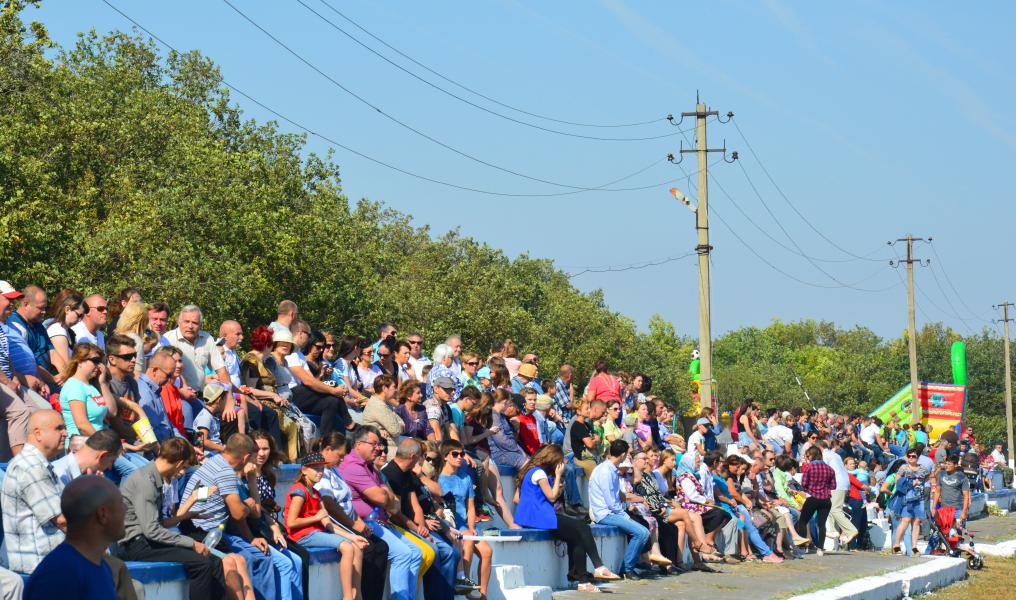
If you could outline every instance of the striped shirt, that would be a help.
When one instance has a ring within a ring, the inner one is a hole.
[[[64,541],[65,535],[56,525],[56,518],[61,514],[60,497],[63,487],[50,463],[38,448],[30,444],[25,444],[22,450],[8,465],[2,488],[3,526],[9,566],[11,570],[21,573],[31,573],[48,554]]]

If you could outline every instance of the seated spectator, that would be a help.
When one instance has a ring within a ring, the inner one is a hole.
[[[455,528],[467,535],[477,535],[476,526],[476,512],[472,479],[463,467],[465,455],[464,447],[456,440],[447,440],[441,444],[440,450],[444,465],[438,481],[444,496],[454,498],[454,510]],[[472,555],[475,551],[479,556],[478,575],[481,598],[486,600],[492,567],[492,549],[488,542],[467,540],[463,544],[463,552],[462,559],[468,575],[471,570]]]
[[[292,377],[288,383],[292,401],[302,412],[321,415],[320,434],[325,435],[335,427],[336,417],[340,418],[342,427],[351,429],[354,425],[343,400],[346,392],[342,385],[329,385],[314,376],[310,370],[305,355],[301,349],[308,345],[311,331],[308,325],[301,320],[293,323],[293,334],[287,337],[285,330],[277,331],[273,340],[277,340],[276,345],[288,344],[292,350],[285,356],[285,363]]]
[[[314,487],[322,478],[325,462],[320,453],[311,453],[300,460],[300,474],[287,494],[285,512],[286,529],[290,537],[308,549],[323,548],[340,552],[340,575],[343,591],[343,598],[358,598],[360,591],[360,582],[362,567],[362,549],[368,545],[367,540],[357,535],[349,533],[333,524],[321,502],[321,495]]]
[[[267,598],[279,598],[283,600],[302,600],[303,596],[299,566],[294,565],[292,558],[273,547],[266,538],[251,531],[247,520],[261,505],[255,501],[253,506],[241,497],[242,486],[239,474],[249,474],[254,481],[253,489],[256,490],[255,442],[244,434],[235,434],[226,441],[223,452],[204,461],[192,475],[188,481],[183,494],[184,502],[177,512],[177,517],[187,512],[187,502],[199,488],[206,488],[207,499],[203,502],[201,514],[192,516],[191,521],[197,529],[191,533],[197,539],[203,539],[207,533],[217,528],[223,528],[222,545],[231,551],[240,554],[246,561],[253,587]],[[209,490],[213,486],[217,489],[213,492]]]
[[[641,578],[635,569],[638,559],[649,539],[649,532],[647,528],[637,523],[627,515],[622,500],[618,466],[628,457],[629,445],[621,439],[611,443],[605,460],[593,470],[589,480],[590,515],[595,523],[617,527],[629,538],[623,561],[623,574],[626,579],[636,580]],[[638,500],[638,496],[628,495],[626,499]]]
[[[125,532],[121,545],[127,560],[150,562],[178,562],[182,564],[189,580],[189,597],[193,600],[222,597],[227,590],[233,598],[254,598],[254,593],[247,571],[246,561],[239,555],[231,554],[222,559],[214,556],[204,544],[169,528],[200,513],[190,509],[198,498],[195,494],[181,515],[162,519],[164,485],[176,481],[195,460],[194,450],[188,442],[181,438],[171,438],[162,444],[156,459],[133,473],[122,483],[121,488],[126,505]]]
[[[373,461],[384,446],[376,429],[364,426],[354,432],[353,448],[343,459],[338,471],[351,493],[352,503],[358,516],[365,521],[375,536],[380,537],[388,546],[388,555],[390,563],[389,578],[390,595],[393,600],[414,600],[416,591],[417,580],[424,554],[414,541],[409,540],[411,535],[396,528],[390,521],[389,511],[397,507],[397,497],[374,467]]]
[[[520,468],[527,460],[527,456],[514,435],[510,420],[517,415],[517,408],[511,400],[510,392],[503,389],[496,389],[493,394],[492,419],[492,428],[498,428],[488,439],[492,459],[496,464],[516,468]]]
[[[576,415],[569,429],[570,448],[574,455],[573,463],[584,470],[587,478],[590,478],[597,465],[598,452],[601,438],[592,431],[592,423],[603,417],[606,406],[604,402],[599,400],[586,401],[582,400],[576,404]]]
[[[399,444],[395,457],[382,469],[382,473],[400,500],[400,512],[413,526],[411,530],[427,543],[435,553],[435,563],[423,576],[425,598],[446,598],[462,592],[472,590],[472,586],[460,586],[456,589],[456,574],[461,555],[452,544],[447,526],[441,520],[427,517],[435,514],[433,503],[423,484],[414,471],[423,457],[423,450],[420,442],[414,439],[405,439]]]
[[[25,587],[24,599],[29,600],[50,600],[54,598],[90,600],[116,600],[117,596],[112,570],[105,559],[107,547],[124,536],[125,502],[116,486],[102,477],[85,475],[72,482],[59,498],[59,510],[66,520],[66,539],[45,556],[34,570]]]
[[[206,404],[194,418],[193,426],[196,438],[206,451],[206,456],[210,457],[222,452],[224,448],[221,438],[221,415],[225,404],[224,400],[229,392],[220,382],[210,382],[204,386],[203,395]],[[242,416],[236,420],[242,422]]]
[[[51,410],[39,410],[29,418],[27,440],[21,452],[8,463],[2,487],[2,504],[4,535],[9,569],[19,573],[32,573],[43,559],[63,541],[65,523],[60,504],[62,485],[48,462],[64,450],[67,430],[59,413]]]
[[[387,375],[380,375],[374,379],[373,385],[374,395],[368,400],[363,412],[363,424],[373,426],[378,429],[382,436],[387,442],[390,449],[394,448],[404,431],[405,426],[403,420],[395,411],[394,406],[397,401],[396,394],[396,386],[391,376]]]
[[[525,388],[520,392],[524,400],[522,410],[517,418],[518,426],[518,438],[520,444],[529,456],[533,455],[538,451],[542,444],[539,436],[536,414],[536,408],[537,392],[531,388]]]
[[[555,512],[553,504],[558,500],[563,491],[564,454],[558,445],[549,445],[544,447],[520,469],[516,478],[516,503],[515,522],[525,527],[548,529],[552,538],[565,542],[568,549],[568,580],[578,582],[580,591],[593,591],[590,579],[613,580],[620,579],[603,564],[589,526],[582,520],[576,517]],[[595,566],[591,576],[586,570],[587,558]]]
[[[171,384],[175,367],[175,361],[171,352],[161,350],[152,354],[148,362],[148,368],[137,380],[139,398],[138,403],[146,415],[158,441],[163,442],[175,436],[182,436],[181,431],[176,429],[166,410],[166,406],[162,397],[162,387]],[[182,417],[180,423],[182,425]]]
[[[454,351],[451,346],[444,344],[439,344],[435,349],[433,355],[433,366],[426,378],[425,396],[428,401],[435,396],[435,381],[440,378],[446,378],[451,380],[452,384],[450,398],[445,402],[453,402],[457,400],[462,388],[462,382],[458,379],[456,371],[452,368],[454,361]]]
[[[263,405],[265,409],[273,411],[276,415],[281,439],[276,436],[275,445],[284,449],[287,459],[293,463],[299,458],[301,442],[301,433],[299,424],[294,420],[289,401],[275,391],[275,377],[265,364],[266,352],[272,344],[272,331],[266,326],[259,326],[252,331],[250,338],[252,350],[239,359],[239,366],[241,387],[248,389]]]
[[[541,444],[556,444],[560,445],[563,441],[563,422],[560,417],[556,414],[551,396],[547,395],[538,395],[537,397],[534,416],[536,417],[538,433]]]
[[[122,443],[118,434],[110,429],[96,431],[90,436],[77,448],[52,462],[52,468],[64,487],[74,479],[82,475],[100,474],[112,468],[113,463],[123,450]]]
[[[73,328],[85,312],[83,296],[74,290],[66,289],[61,291],[52,301],[49,312],[49,323],[46,328],[52,347],[50,354],[50,360],[54,375],[61,383],[77,336],[73,332]]]
[[[404,426],[403,435],[423,441],[429,439],[433,434],[427,416],[426,410],[421,402],[423,395],[419,382],[414,381],[405,381],[400,384],[398,390],[398,398],[399,404],[394,411],[402,418]]]
[[[433,395],[424,402],[429,424],[435,441],[442,442],[448,439],[460,440],[460,435],[454,422],[449,404],[455,400],[455,380],[451,377],[444,377],[432,378],[430,385]]]
[[[727,457],[713,476],[716,496],[724,510],[728,511],[738,522],[740,545],[740,557],[749,560],[753,560],[749,544],[762,558],[763,562],[779,563],[783,560],[774,553],[762,538],[757,528],[752,521],[749,508],[753,504],[741,491],[741,480],[748,467],[746,460],[735,454]]]

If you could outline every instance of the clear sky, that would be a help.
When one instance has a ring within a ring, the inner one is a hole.
[[[324,17],[405,68],[466,100],[519,121],[581,136],[642,139],[679,132],[661,117],[694,109],[696,90],[710,107],[734,118],[781,190],[812,226],[799,217],[771,183],[733,124],[709,123],[709,146],[739,151],[742,165],[719,163],[710,169],[727,196],[711,181],[714,334],[770,320],[812,318],[869,326],[882,335],[900,335],[906,323],[906,291],[885,261],[893,256],[885,241],[906,235],[933,236],[935,249],[918,244],[916,256],[933,258],[932,267],[917,269],[919,321],[940,320],[964,332],[986,327],[994,302],[1016,299],[1011,262],[1016,156],[1014,4],[1009,2],[862,2],[844,4],[764,0],[757,2],[348,2],[326,1],[391,46],[447,77],[512,108],[492,103],[422,69],[377,42],[318,0],[230,1],[322,73],[287,52],[220,0],[149,2],[108,0],[178,49],[197,49],[219,63],[225,79],[265,104],[340,143],[406,170],[467,187],[513,194],[552,194],[599,186],[651,167],[608,188],[646,188],[536,197],[506,197],[456,189],[416,179],[337,150],[348,197],[382,201],[438,233],[457,228],[510,254],[550,258],[569,274],[596,267],[571,279],[581,290],[603,289],[609,305],[643,325],[655,312],[674,322],[679,333],[698,336],[694,257],[626,271],[615,270],[687,254],[696,244],[692,215],[667,194],[672,184],[691,192],[679,168],[660,160],[678,149],[683,135],[636,141],[603,141],[551,133],[484,112],[426,84],[385,62],[320,18]],[[45,0],[36,15],[60,44],[70,44],[79,30],[129,30],[132,25],[99,0]],[[582,127],[530,116],[512,109],[588,125],[656,121],[635,127]],[[341,91],[338,84],[440,144],[427,140]],[[270,113],[234,94],[247,115],[264,121]],[[312,136],[308,147],[324,153],[330,144]],[[836,287],[860,281],[867,291]],[[694,172],[693,155],[681,165]]]

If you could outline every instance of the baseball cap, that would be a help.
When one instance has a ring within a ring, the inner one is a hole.
[[[208,402],[213,402],[219,399],[227,390],[223,384],[216,382],[211,382],[206,385],[203,390],[203,397]]]
[[[311,466],[322,465],[327,464],[321,453],[314,452],[307,455],[300,459],[301,466]]]
[[[22,298],[24,294],[16,289],[8,282],[4,280],[0,280],[0,295],[1,295],[10,300]]]
[[[478,370],[476,374],[477,378],[482,379],[491,379],[491,371],[488,366],[484,366]]]
[[[700,425],[707,426],[707,427],[711,425],[711,423],[709,419],[704,417],[700,417],[696,422],[696,426]]]
[[[455,381],[451,378],[446,376],[442,376],[434,379],[433,384],[434,387],[438,387],[444,389],[456,389]]]

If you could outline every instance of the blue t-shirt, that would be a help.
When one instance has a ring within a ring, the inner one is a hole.
[[[444,495],[451,493],[454,497],[455,501],[455,512],[456,528],[462,529],[468,526],[467,520],[468,514],[467,503],[467,499],[474,497],[472,481],[468,474],[460,472],[450,475],[442,474],[439,479],[439,484]]]
[[[194,417],[193,424],[194,430],[204,429],[208,431],[208,439],[218,444],[222,444],[221,435],[221,426],[220,419],[209,411],[207,408],[202,408],[198,415]],[[206,454],[210,453],[214,455],[214,451],[206,450]]]
[[[81,554],[70,544],[63,542],[44,558],[28,579],[23,596],[23,600],[50,600],[57,598],[64,600],[117,600],[112,572],[105,560],[96,565]]]
[[[104,398],[97,388],[74,377],[71,377],[64,383],[60,393],[59,399],[69,438],[74,435],[80,435],[81,433],[73,418],[70,406],[70,401],[80,401],[84,403],[87,419],[96,431],[106,429],[105,420],[109,410]]]

